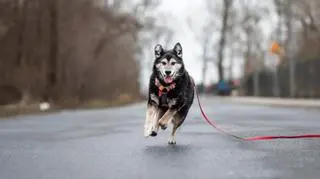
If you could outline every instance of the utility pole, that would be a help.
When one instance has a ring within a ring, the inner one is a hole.
[[[287,46],[287,57],[289,64],[289,81],[290,87],[289,85],[290,92],[290,96],[291,98],[295,97],[295,86],[296,88],[295,79],[295,74],[296,62],[294,58],[293,51],[293,45],[292,41],[293,35],[292,16],[292,2],[289,2],[287,5],[286,13],[287,13],[286,21],[287,31],[287,41],[288,39]]]
[[[254,92],[254,96],[260,96],[260,75],[259,77],[262,68],[261,65],[261,61],[263,61],[266,55],[265,53],[260,53],[262,54],[256,57],[260,60],[255,60],[255,68],[253,76],[253,82]]]
[[[281,1],[277,1],[278,5],[277,14],[278,12],[278,21],[276,35],[276,42],[277,40],[279,44],[280,43],[282,42],[281,36],[282,38],[282,23],[283,9],[282,11],[283,5]],[[275,97],[279,97],[280,95],[279,83],[278,66],[276,66],[274,73],[274,77],[273,94]],[[279,55],[278,53],[278,60],[281,64],[282,59],[282,55]]]
[[[274,70],[273,76],[274,78],[273,77],[274,82],[273,89],[273,93],[274,97],[278,97],[280,96],[279,83],[278,72],[278,68],[277,66]],[[278,58],[280,58],[279,56]]]
[[[259,85],[260,82],[259,81],[260,67],[261,63],[260,65],[260,60],[262,60],[263,56],[262,54],[261,56],[255,55],[254,58],[254,66],[253,79],[253,83],[254,91],[253,89],[254,95],[255,96],[259,96],[260,94],[259,95],[260,90]],[[254,30],[252,34],[252,35],[256,36],[254,37],[255,41],[254,40],[254,45],[258,46],[257,42],[256,41],[258,37],[257,36],[256,32]],[[254,25],[257,25],[259,23],[260,19],[260,18],[256,19],[255,20]],[[252,41],[251,43],[253,43]]]
[[[260,95],[259,92],[260,91],[259,86],[259,74],[260,70],[257,69],[259,68],[256,68],[253,73],[253,89],[254,87],[253,93],[254,91],[254,96],[256,96],[256,97]],[[255,63],[257,63],[256,61]]]

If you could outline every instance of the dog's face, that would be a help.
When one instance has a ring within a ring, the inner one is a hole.
[[[154,72],[156,72],[156,75],[158,79],[163,81],[165,83],[170,84],[182,74],[184,70],[184,66],[182,58],[182,48],[180,43],[177,43],[172,50],[165,51],[160,44],[156,45],[154,50],[156,59],[154,63]]]

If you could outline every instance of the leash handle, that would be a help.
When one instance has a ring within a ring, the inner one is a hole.
[[[203,110],[199,97],[196,87],[194,87],[199,107],[200,110],[203,117],[210,126],[211,126],[223,134],[224,134],[235,139],[243,141],[254,141],[265,140],[284,139],[289,139],[308,138],[320,138],[320,134],[307,134],[301,135],[283,136],[257,136],[249,137],[245,138],[234,135],[218,127],[218,126],[214,121],[210,120]]]

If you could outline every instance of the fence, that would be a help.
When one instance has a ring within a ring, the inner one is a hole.
[[[301,62],[297,62],[295,70],[295,90],[294,97],[299,98],[320,98],[320,60],[310,60]],[[267,97],[272,97],[276,96],[274,90],[276,84],[275,77],[274,73],[269,71],[262,71],[258,73],[258,81],[259,81],[258,88],[258,96]],[[290,91],[289,66],[284,66],[277,69],[278,81],[278,88],[279,96],[285,98],[290,96]],[[244,95],[249,96],[254,96],[254,75],[249,75],[251,76],[247,76],[243,82],[243,91]]]

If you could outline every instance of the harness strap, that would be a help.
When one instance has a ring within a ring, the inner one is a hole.
[[[174,83],[172,83],[168,86],[163,86],[157,78],[155,80],[155,84],[158,88],[159,92],[158,91],[158,96],[161,97],[164,93],[168,93],[168,92],[176,87],[176,84]]]

